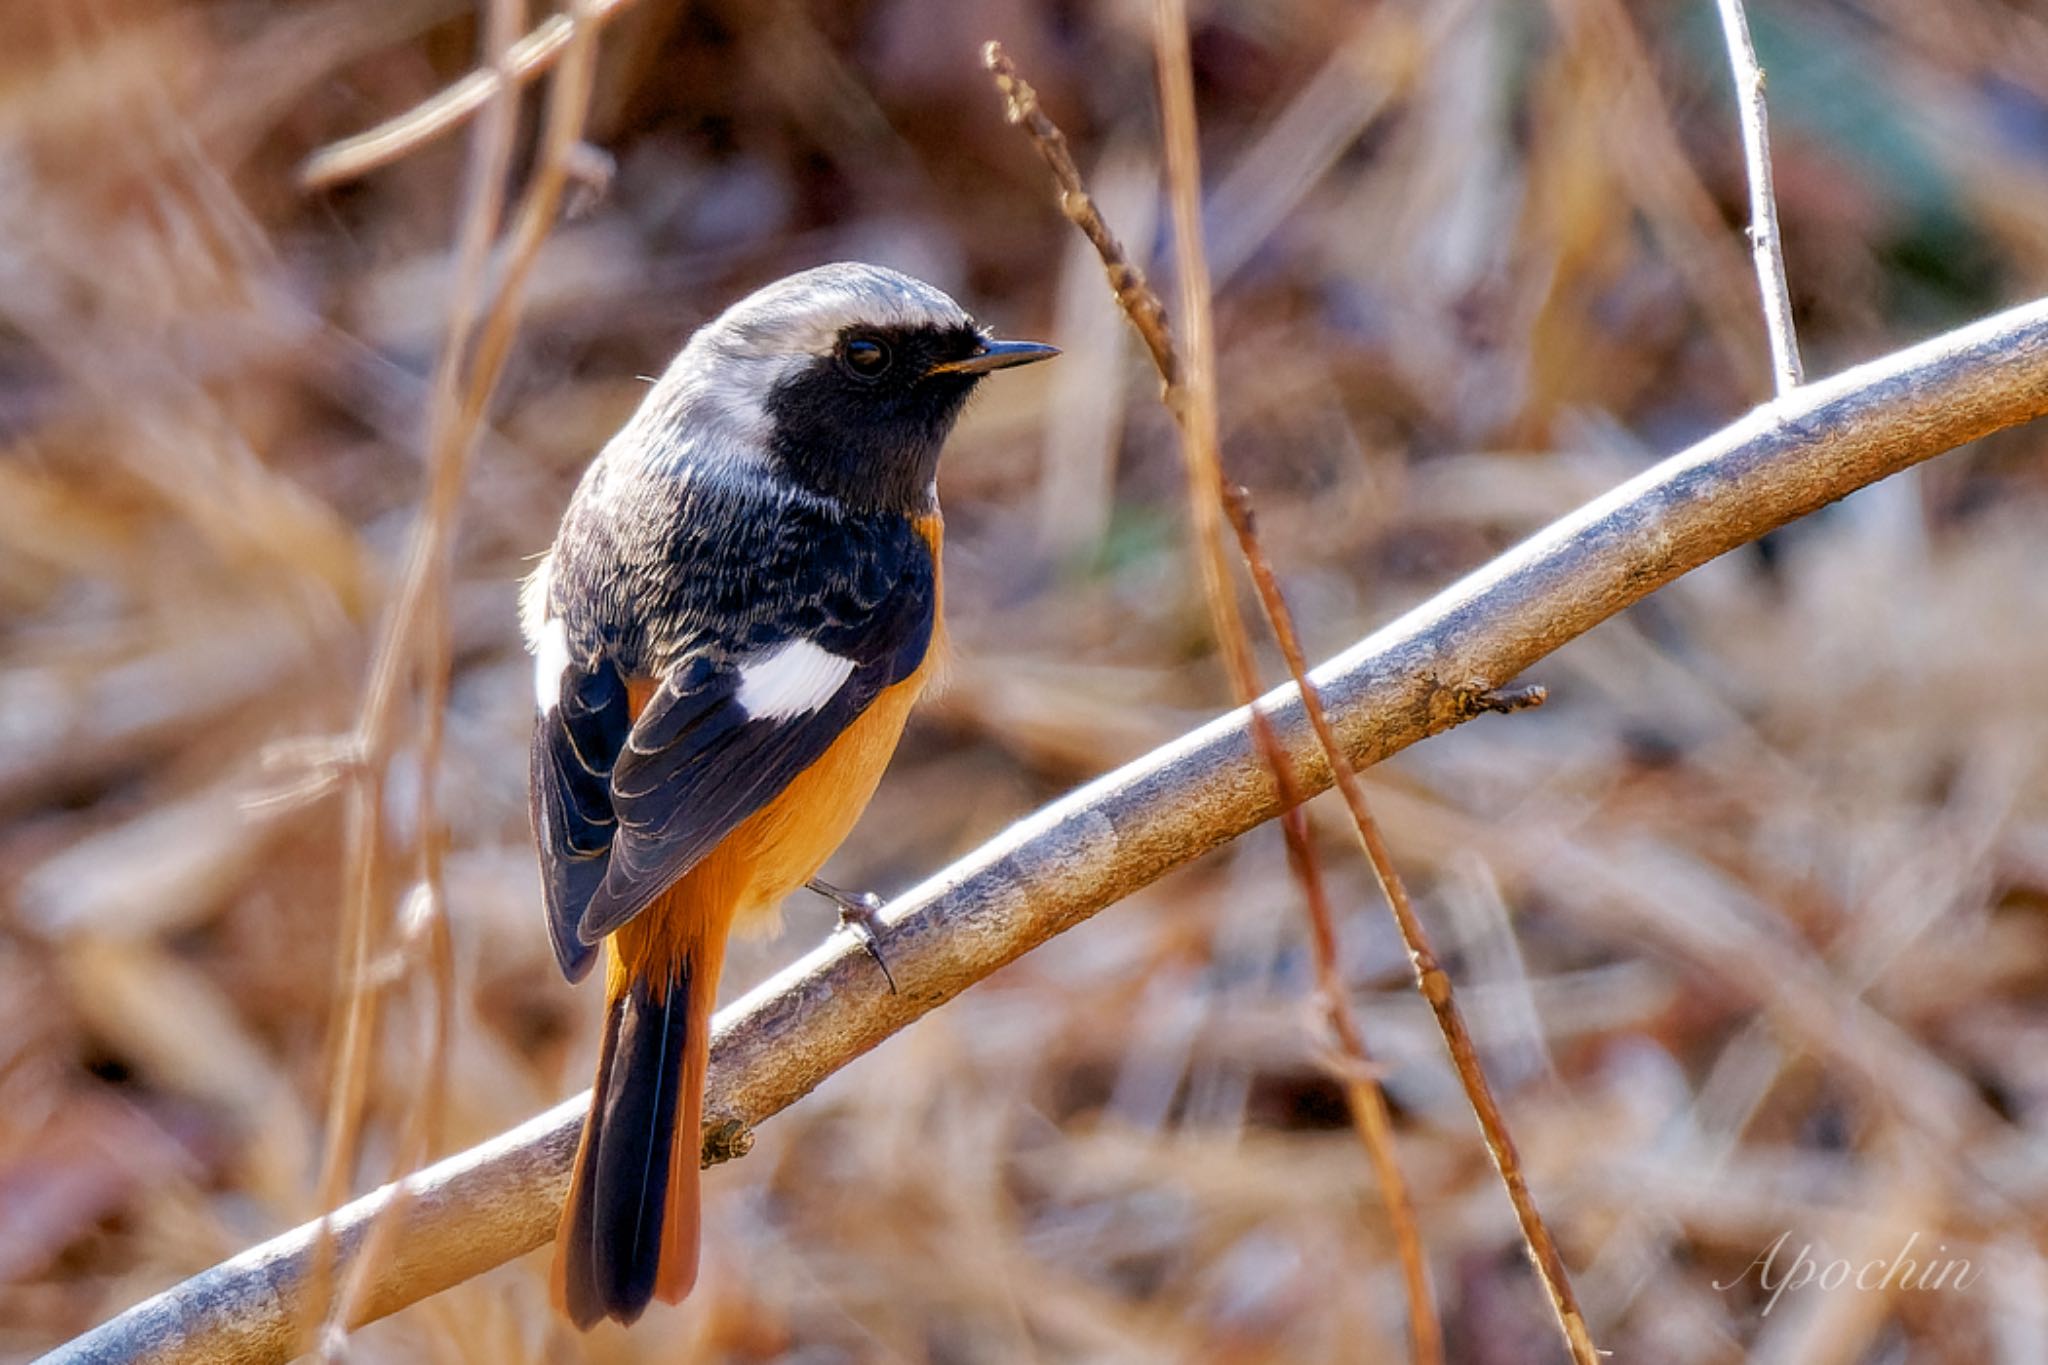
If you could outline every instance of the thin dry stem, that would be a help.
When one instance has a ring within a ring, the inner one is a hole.
[[[431,1157],[443,1129],[450,1047],[455,1023],[454,948],[444,904],[433,904],[440,884],[437,854],[434,869],[416,890],[403,950],[407,973],[417,974],[424,965],[429,982],[430,1005],[422,1051],[429,1061],[416,1087],[392,1163],[398,1173],[387,1186],[392,1194],[370,1223],[351,1261],[347,1275],[319,1335],[317,1346],[323,1360],[344,1359],[349,1324],[362,1319],[362,1306],[374,1285],[377,1271],[404,1226],[404,1215],[412,1200],[412,1177]],[[331,1260],[331,1249],[321,1253]]]
[[[1188,344],[1179,368],[1162,366],[1168,404],[1182,425],[1199,537],[1221,559],[1219,520],[1227,516],[1253,578],[1258,597],[1332,767],[1360,841],[1393,912],[1414,966],[1418,988],[1429,1003],[1513,1206],[1524,1237],[1575,1360],[1590,1362],[1597,1356],[1560,1255],[1530,1191],[1511,1135],[1483,1074],[1470,1033],[1349,763],[1345,759],[1307,675],[1297,633],[1275,577],[1259,545],[1245,493],[1223,478],[1217,448],[1207,281],[1200,245],[1199,172],[1184,12],[1177,0],[1160,0],[1161,75],[1170,180],[1175,190],[1175,220]],[[1343,1002],[1326,908],[1311,902],[1320,984],[1333,1033],[1344,1052],[1364,1058],[1363,1038]],[[1234,603],[1218,585],[1205,553],[1205,577],[1227,664],[1241,696],[1251,689],[1240,671],[1251,666]],[[1035,135],[1046,120],[999,48],[986,57],[1014,108],[1023,103],[1037,120],[1012,115]],[[1419,1238],[1402,1248],[1413,1323],[1420,1324],[1416,1303],[1429,1304]],[[1156,306],[1130,313],[1155,357],[1177,353]],[[1431,1312],[1428,1328],[1414,1328],[1417,1359],[1436,1359],[1441,1349]],[[1092,242],[1116,244],[1104,225],[1087,234]],[[1370,1119],[1361,1110],[1355,1116],[1371,1150]],[[1062,201],[1090,202],[1062,184]],[[1284,791],[1293,784],[1278,764],[1274,772]],[[1506,709],[1529,704],[1526,694]]]
[[[424,507],[408,548],[403,577],[379,636],[363,701],[350,743],[343,921],[325,1139],[317,1185],[318,1207],[335,1209],[347,1192],[366,1093],[381,989],[368,970],[381,932],[377,912],[389,884],[384,811],[389,767],[398,747],[404,718],[405,682],[420,665],[421,639],[432,640],[442,619],[455,515],[471,444],[458,438],[458,381],[483,298],[492,242],[497,233],[515,126],[514,86],[501,84],[473,141],[456,245],[449,328],[433,379],[428,421],[428,481]],[[495,0],[486,10],[484,42],[502,63],[524,17],[520,0]],[[324,1238],[318,1246],[317,1292],[307,1301],[310,1311],[326,1317],[329,1245]],[[430,818],[420,825],[429,844],[434,837]]]
[[[1225,656],[1235,700],[1244,706],[1258,695],[1257,668],[1229,572],[1222,536],[1227,491],[1221,463],[1211,293],[1202,226],[1201,176],[1191,60],[1184,0],[1158,0],[1155,15],[1167,172],[1176,244],[1185,347],[1177,352],[1161,309],[1145,310],[1162,333],[1154,355],[1182,355],[1180,367],[1162,366],[1166,404],[1177,420],[1212,626]],[[1345,1087],[1354,1122],[1381,1188],[1403,1273],[1413,1358],[1421,1365],[1442,1361],[1442,1342],[1413,1204],[1394,1149],[1391,1117],[1341,977],[1335,926],[1309,836],[1293,766],[1261,716],[1253,712],[1253,733],[1259,750],[1290,808],[1283,820],[1291,860],[1306,891],[1321,1004],[1341,1054],[1356,1065],[1346,1068]],[[1264,564],[1246,524],[1238,526],[1239,545],[1254,567]],[[1261,599],[1272,622],[1277,595],[1261,583]],[[1116,240],[1105,226],[1096,244]]]
[[[1471,701],[1691,569],[1889,475],[1992,432],[2048,414],[2048,301],[2013,310],[1800,389],[1579,508],[1321,667],[1312,676],[1348,761],[1359,768],[1472,717]],[[1281,811],[1281,795],[1253,744],[1241,709],[1068,795],[897,899],[883,913],[901,994],[890,994],[860,947],[838,936],[721,1013],[714,1039],[704,1138],[706,1159],[723,1160],[746,1150],[753,1128],[910,1023],[1050,938]],[[552,1236],[588,1094],[413,1178],[402,1226],[360,1306],[363,1320],[389,1314],[540,1246]],[[184,1282],[52,1353],[47,1365],[103,1365],[133,1361],[253,1365],[288,1358],[311,1285],[317,1224],[309,1224]],[[1293,683],[1259,701],[1311,793],[1333,780]],[[387,1186],[333,1215],[338,1241],[351,1248],[394,1195]]]
[[[512,45],[501,63],[470,73],[410,110],[368,130],[324,147],[307,158],[297,173],[302,190],[325,190],[401,159],[424,144],[456,128],[491,102],[500,91],[513,90],[553,67],[569,47],[579,24],[602,25],[631,4],[633,0],[593,0],[578,11],[587,17],[575,19],[569,14],[554,14]]]
[[[1162,399],[1177,423],[1195,528],[1194,543],[1212,626],[1235,700],[1242,706],[1258,694],[1256,664],[1232,583],[1222,537],[1224,514],[1207,272],[1200,225],[1200,175],[1186,47],[1185,17],[1177,5],[1162,4],[1159,14],[1160,73],[1166,108],[1166,165],[1172,200],[1187,345],[1177,349],[1159,298],[1128,258],[1086,189],[1062,132],[1047,116],[998,43],[987,44],[983,58],[1005,100],[1009,120],[1024,127],[1055,176],[1062,210],[1091,243],[1102,260],[1113,294],[1145,344],[1163,381]],[[1426,1259],[1409,1192],[1394,1149],[1391,1117],[1338,967],[1334,918],[1308,828],[1298,777],[1262,716],[1252,713],[1252,735],[1286,807],[1281,823],[1291,869],[1302,888],[1314,949],[1319,1007],[1338,1051],[1335,1069],[1344,1087],[1353,1123],[1376,1175],[1402,1267],[1414,1358],[1421,1363],[1442,1360],[1441,1336],[1429,1286]]]
[[[1585,1365],[1599,1358],[1558,1249],[1535,1203],[1513,1139],[1485,1076],[1468,1026],[1455,999],[1450,978],[1437,961],[1428,932],[1414,909],[1352,766],[1339,743],[1308,671],[1296,629],[1274,574],[1257,541],[1252,516],[1241,489],[1226,489],[1226,505],[1265,612],[1304,704],[1305,713],[1331,766],[1331,771],[1408,950],[1419,990],[1430,1006],[1514,1209],[1522,1232],[1575,1360]],[[1504,704],[1489,709],[1516,711],[1539,702],[1542,693],[1525,689]]]
[[[1757,59],[1742,0],[1716,0],[1734,82],[1749,188],[1751,219],[1748,233],[1758,279],[1778,396],[1783,396],[1803,382],[1803,370],[1791,309],[1772,175],[1764,76]]]
[[[573,30],[552,89],[538,162],[515,216],[500,280],[478,319],[478,306],[498,222],[510,149],[513,83],[503,82],[478,134],[458,247],[458,272],[449,334],[437,369],[429,418],[429,488],[404,580],[382,638],[355,741],[362,758],[350,849],[349,959],[344,972],[344,1009],[320,1185],[322,1207],[339,1205],[353,1160],[380,992],[367,971],[381,890],[387,883],[380,815],[385,776],[401,732],[408,677],[415,678],[419,739],[418,887],[404,961],[427,967],[431,989],[428,1083],[416,1092],[396,1159],[399,1171],[418,1167],[435,1146],[452,1004],[452,957],[445,924],[442,856],[445,834],[435,796],[451,666],[446,616],[458,506],[481,423],[516,334],[526,280],[558,210],[589,105],[596,33],[586,3],[566,15]],[[371,1228],[367,1249],[331,1310],[318,1346],[324,1359],[338,1354],[372,1262],[395,1221]],[[517,0],[498,0],[491,6],[487,37],[504,60],[523,16]]]
[[[1022,127],[1052,171],[1058,188],[1060,209],[1095,248],[1104,265],[1110,288],[1122,310],[1131,318],[1165,384],[1175,385],[1179,366],[1166,328],[1163,305],[1105,224],[1086,187],[1063,132],[1043,113],[1034,90],[1022,79],[999,43],[990,42],[983,48],[983,60],[1005,102],[1007,120]]]

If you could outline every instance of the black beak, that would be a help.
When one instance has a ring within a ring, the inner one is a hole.
[[[1038,342],[1002,340],[984,341],[976,353],[965,358],[935,365],[926,373],[979,375],[1049,359],[1060,354],[1059,348]]]

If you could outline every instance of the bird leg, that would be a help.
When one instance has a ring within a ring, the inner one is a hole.
[[[881,949],[879,934],[880,922],[879,913],[885,902],[874,892],[852,892],[815,878],[806,883],[807,889],[833,902],[838,910],[838,930],[851,933],[880,968],[888,982],[892,994],[899,993],[895,980]]]

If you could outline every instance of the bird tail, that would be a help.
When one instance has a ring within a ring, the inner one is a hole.
[[[606,979],[607,1008],[597,1076],[558,1232],[552,1284],[555,1305],[582,1330],[608,1316],[628,1325],[638,1318],[654,1296],[678,1304],[695,1284],[699,1258],[700,1135],[711,1016],[721,967],[724,934],[685,910],[657,902],[612,937]]]

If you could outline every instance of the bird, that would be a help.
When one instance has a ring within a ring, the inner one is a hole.
[[[710,1023],[729,932],[773,923],[781,900],[805,885],[831,898],[873,951],[872,896],[844,892],[817,877],[870,800],[942,648],[941,518],[936,481],[941,449],[968,399],[989,374],[1056,356],[1052,345],[998,339],[937,287],[881,266],[844,262],[804,270],[758,289],[697,330],[580,478],[551,546],[520,589],[520,622],[536,670],[529,792],[549,936],[560,971],[574,984],[605,958],[603,1032],[594,1088],[557,1234],[550,1295],[577,1328],[636,1321],[654,1298],[680,1303],[697,1280],[700,1232],[699,1150]]]

